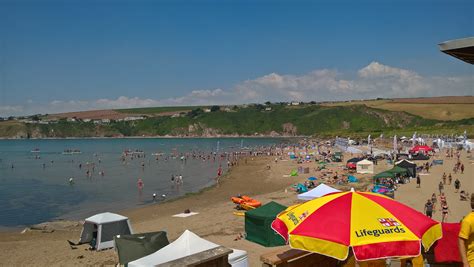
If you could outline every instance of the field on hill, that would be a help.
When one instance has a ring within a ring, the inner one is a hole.
[[[199,108],[199,106],[174,106],[170,107],[158,107],[140,108],[120,109],[114,110],[121,113],[131,114],[150,115],[163,115],[163,113],[171,113],[188,112],[194,109]]]
[[[474,96],[464,96],[462,97],[445,97],[423,98],[398,99],[382,100],[355,101],[347,102],[339,102],[323,104],[325,106],[343,106],[359,104],[363,104],[369,107],[386,110],[407,112],[427,119],[444,120],[448,121],[472,118],[474,118]]]

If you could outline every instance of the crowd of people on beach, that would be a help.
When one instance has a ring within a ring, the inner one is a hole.
[[[440,203],[439,210],[442,216],[442,222],[446,222],[450,213],[450,211],[446,197],[445,191],[450,189],[452,185],[454,188],[454,193],[459,193],[459,201],[467,201],[469,197],[469,193],[465,190],[461,190],[461,183],[458,177],[455,178],[453,184],[453,176],[451,172],[446,176],[446,172],[443,172],[438,184],[439,202]],[[464,165],[460,159],[460,150],[454,151],[454,148],[448,148],[445,155],[447,160],[451,159],[455,159],[457,161],[454,163],[453,172],[455,176],[460,170],[460,174],[464,174]],[[435,192],[433,193],[431,199],[428,199],[424,207],[424,212],[428,217],[432,218],[433,213],[436,212],[437,197]]]

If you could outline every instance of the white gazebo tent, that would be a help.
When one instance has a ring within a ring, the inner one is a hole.
[[[154,253],[128,263],[128,267],[151,266],[155,266],[172,261],[205,251],[211,249],[216,248],[221,246],[201,238],[187,229],[180,237],[173,242]],[[233,267],[248,267],[248,256],[246,251],[234,249],[232,250],[235,251],[228,256],[228,262]]]
[[[115,245],[114,240],[114,236],[119,235],[124,235],[133,234],[133,232],[128,218],[124,216],[108,212],[97,214],[86,219],[83,226],[79,243],[89,243],[93,238],[95,233],[97,234],[95,248],[96,250],[100,250],[109,248],[113,248]]]
[[[373,174],[374,172],[374,164],[373,162],[366,159],[363,160],[358,162],[357,161],[356,168],[357,173],[364,174]]]
[[[298,195],[298,199],[303,200],[311,200],[315,198],[318,198],[330,193],[341,192],[340,190],[333,188],[325,184],[321,184],[309,191]]]

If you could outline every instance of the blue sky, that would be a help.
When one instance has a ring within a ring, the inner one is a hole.
[[[78,1],[0,0],[0,115],[5,115],[37,112],[48,113],[70,110],[159,105],[218,104],[272,101],[348,99],[370,97],[453,95],[473,94],[473,67],[439,52],[437,44],[446,40],[474,36],[474,1],[189,1]]]

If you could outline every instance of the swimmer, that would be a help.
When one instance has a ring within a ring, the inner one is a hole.
[[[152,198],[153,196],[153,201],[156,201],[156,193],[153,193]]]
[[[137,185],[137,186],[139,190],[143,189],[144,185],[144,184],[141,178],[138,178]]]
[[[69,179],[69,183],[70,185],[74,184],[74,180],[71,176]]]

